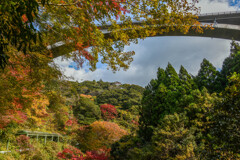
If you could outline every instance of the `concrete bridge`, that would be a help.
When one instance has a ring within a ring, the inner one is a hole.
[[[178,31],[169,31],[171,32],[165,34],[157,35],[155,36],[194,36],[203,37],[218,38],[232,40],[240,41],[240,11],[236,11],[232,12],[222,12],[212,13],[200,14],[198,20],[200,23],[205,24],[213,24],[214,30],[209,30],[211,29],[204,30],[203,34],[196,33],[195,31],[191,30],[186,34],[181,33]],[[64,47],[64,43],[63,42],[59,42],[55,44],[48,47],[50,49],[52,49],[54,57],[57,57],[73,51],[69,48]],[[103,33],[107,36],[110,32],[105,32]],[[134,23],[138,24],[141,22],[136,22]]]
[[[181,33],[177,32],[171,32],[167,34],[162,35],[165,36],[197,36],[204,37],[219,38],[224,39],[235,40],[240,41],[240,11],[234,11],[232,12],[222,12],[212,13],[200,14],[199,17],[198,21],[202,23],[203,24],[213,24],[213,26],[214,30],[205,30],[203,34],[198,34],[192,31],[185,35]]]

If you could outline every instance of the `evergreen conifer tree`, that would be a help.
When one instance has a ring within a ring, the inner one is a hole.
[[[228,77],[232,75],[234,72],[239,73],[240,73],[240,48],[239,44],[233,41],[231,44],[231,52],[229,56],[229,57],[226,58],[223,63],[221,73],[221,82],[223,87],[222,88],[223,91],[226,86],[227,86],[228,82]]]
[[[219,85],[219,81],[217,81],[217,80],[219,76],[219,71],[217,71],[215,67],[206,59],[204,58],[201,64],[201,67],[198,73],[198,74],[195,78],[195,80],[200,90],[204,89],[202,88],[204,87],[208,89],[210,93],[211,93],[217,90]]]

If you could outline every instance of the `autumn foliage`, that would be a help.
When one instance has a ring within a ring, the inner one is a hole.
[[[108,160],[110,156],[110,151],[111,149],[104,148],[93,151],[87,151],[85,156],[79,149],[78,149],[72,146],[68,146],[68,148],[66,148],[61,152],[59,152],[57,156],[59,160],[60,159],[75,160]]]
[[[84,97],[89,99],[93,101],[94,101],[94,97],[90,95],[80,94],[81,97]]]
[[[83,127],[80,129],[79,130],[77,134],[77,142],[79,143],[81,150],[89,151],[90,150],[97,150],[103,148],[104,146],[106,147],[110,147],[110,145],[121,138],[122,136],[127,135],[127,131],[124,131],[126,130],[120,128],[116,123],[104,121],[96,121],[87,127]]]
[[[116,109],[115,106],[108,104],[104,104],[100,106],[100,108],[103,119],[108,120],[110,120],[116,118],[117,114],[118,114]]]
[[[31,118],[36,118],[43,117],[47,115],[45,107],[48,103],[46,99],[41,92],[44,86],[34,80],[33,76],[33,72],[27,64],[27,62],[31,57],[25,55],[21,53],[19,53],[9,58],[9,62],[11,65],[6,68],[4,73],[0,75],[2,79],[0,83],[2,84],[0,88],[1,91],[0,96],[1,105],[0,103],[0,111],[1,116],[0,121],[0,129],[12,122],[21,123],[25,122],[29,116],[34,116]],[[28,113],[29,108],[31,110]]]
[[[185,33],[197,22],[193,12],[198,10],[194,5],[184,0],[180,1],[168,0],[164,1],[126,0],[10,0],[1,2],[0,13],[0,67],[5,70],[0,70],[0,140],[14,139],[16,130],[25,129],[63,134],[66,139],[71,140],[71,144],[75,146],[60,147],[66,148],[62,151],[56,149],[52,152],[48,153],[50,147],[44,146],[42,151],[38,145],[33,153],[22,154],[16,155],[17,159],[53,159],[57,158],[61,159],[84,160],[108,160],[110,149],[112,144],[128,133],[123,127],[129,129],[129,124],[138,124],[131,115],[132,110],[122,116],[120,121],[115,106],[108,104],[94,102],[95,98],[88,93],[82,94],[76,89],[77,98],[73,97],[71,93],[67,96],[63,95],[62,86],[58,84],[62,73],[53,62],[53,58],[66,54],[67,58],[72,58],[80,67],[86,59],[92,70],[96,69],[96,65],[98,61],[106,64],[115,71],[121,68],[127,69],[133,60],[134,51],[124,52],[124,46],[138,42],[137,38],[143,38],[176,30]],[[29,137],[19,136],[16,140],[16,144],[22,149],[31,148]],[[125,105],[129,110],[132,102],[124,100]],[[108,30],[108,34],[103,33],[102,29]],[[59,42],[63,44],[54,46],[54,44]],[[107,122],[114,119],[116,123]],[[133,23],[142,20],[141,24]],[[10,159],[4,158],[0,154],[0,159]],[[102,93],[99,89],[96,93]],[[54,158],[49,155],[54,154]],[[46,157],[42,156],[46,153]]]
[[[24,135],[21,135],[16,138],[17,143],[21,150],[22,149],[27,149],[32,148],[32,145],[30,143],[30,139],[29,141],[30,138]]]
[[[83,158],[83,153],[78,149],[74,147],[69,145],[67,149],[66,147],[62,152],[59,152],[57,156],[59,160],[60,159],[75,160],[85,160],[84,156]]]
[[[104,148],[99,149],[95,151],[87,151],[86,154],[86,160],[108,160],[110,156],[110,150],[112,149],[108,149],[104,147]]]
[[[66,50],[56,49],[55,56],[71,53],[71,57],[81,67],[85,60],[89,62],[92,70],[96,69],[96,63],[100,60],[99,57],[102,57],[100,62],[108,64],[110,68],[116,71],[121,68],[127,69],[132,61],[133,59],[134,51],[125,52],[123,46],[129,45],[132,42],[137,43],[137,38],[144,38],[150,36],[154,36],[158,34],[162,34],[178,30],[183,33],[187,33],[191,26],[195,26],[195,29],[198,33],[202,31],[200,26],[197,22],[197,18],[194,14],[199,10],[194,4],[196,0],[192,3],[185,1],[158,1],[160,0],[154,1],[132,0],[128,1],[124,0],[83,0],[79,1],[73,0],[51,0],[49,5],[42,7],[43,11],[41,16],[38,21],[42,26],[41,30],[46,31],[49,33],[48,42],[58,42],[60,36],[65,44]],[[109,34],[104,34],[101,29],[110,31]],[[135,21],[142,21],[142,23],[137,24],[132,23]]]

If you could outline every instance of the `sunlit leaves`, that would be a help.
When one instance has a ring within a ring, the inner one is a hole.
[[[114,142],[118,140],[123,136],[127,134],[127,132],[119,127],[116,123],[103,121],[95,121],[95,122],[90,125],[91,126],[86,126],[78,130],[77,137],[76,137],[78,142],[81,149],[86,151],[87,150],[96,150],[102,148],[103,146],[110,147],[110,145]]]
[[[100,108],[103,119],[108,120],[110,120],[116,118],[117,114],[117,110],[116,110],[115,106],[108,104],[104,104],[100,106]]]
[[[195,0],[192,4],[185,1],[165,1],[125,0],[85,0],[81,1],[71,0],[51,0],[48,5],[44,7],[39,20],[39,30],[48,32],[49,44],[53,44],[62,40],[65,44],[58,48],[68,48],[65,50],[51,48],[56,56],[71,53],[71,57],[81,66],[86,59],[94,71],[96,64],[101,58],[101,62],[109,65],[109,67],[115,71],[121,68],[127,69],[132,61],[133,52],[124,52],[124,46],[128,45],[132,42],[137,44],[137,38],[144,38],[150,36],[154,36],[158,34],[168,33],[170,31],[179,31],[185,33],[193,26],[201,32],[201,27],[198,28],[199,24],[198,24],[194,15],[199,9],[195,7]],[[105,31],[108,30],[108,33],[104,35]],[[91,49],[87,49],[90,45]]]
[[[212,143],[209,144],[211,150],[210,150],[209,154],[214,157],[222,157],[225,159],[239,159],[240,145],[239,137],[240,133],[239,127],[240,123],[240,115],[239,111],[240,101],[240,75],[235,73],[229,78],[229,83],[230,83],[223,92],[221,101],[219,101],[214,109],[213,124],[209,127],[211,127],[210,130],[211,136],[209,136]]]
[[[9,48],[10,45],[17,47],[19,51],[21,50],[25,54],[27,54],[27,50],[31,50],[32,46],[32,43],[35,42],[36,44],[37,36],[38,36],[36,28],[34,26],[34,20],[38,15],[38,4],[36,0],[10,0],[6,1],[1,1],[0,4],[0,59],[0,68],[4,68],[6,64],[9,57],[6,53]],[[45,3],[46,0],[41,0],[42,4],[46,4]]]
[[[43,88],[45,87],[42,82],[43,79],[50,79],[54,74],[51,76],[47,75],[54,70],[46,64],[49,62],[49,57],[45,55],[40,53],[32,52],[31,54],[25,55],[13,48],[9,48],[8,54],[10,55],[9,64],[4,71],[1,71],[0,92],[0,102],[1,119],[0,121],[1,127],[5,127],[12,122],[21,123],[25,122],[28,120],[33,119],[32,123],[37,125],[42,124],[43,120],[42,117],[46,117],[47,113],[47,109],[48,101],[47,97],[43,95]]]
[[[194,140],[194,130],[185,127],[185,125],[187,118],[185,115],[181,114],[179,115],[175,113],[176,114],[170,115],[166,115],[162,121],[158,128],[154,129],[154,134],[152,140],[156,147],[154,149],[155,153],[153,153],[153,157],[155,157],[155,159],[176,159],[180,160],[191,159],[198,159],[195,155],[194,150],[196,148],[196,144]]]

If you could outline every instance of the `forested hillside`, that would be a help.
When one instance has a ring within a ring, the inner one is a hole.
[[[22,70],[25,61],[18,61],[13,68],[9,66],[1,76],[0,87],[1,99],[0,138],[0,151],[10,150],[11,152],[0,155],[0,159],[41,159],[45,160],[56,159],[132,159],[152,160],[161,159],[240,159],[239,132],[240,81],[240,47],[236,42],[232,42],[230,55],[224,60],[221,70],[217,70],[207,59],[203,59],[197,75],[193,77],[182,65],[177,73],[170,62],[165,69],[159,67],[156,79],[152,79],[145,89],[137,85],[123,84],[119,82],[85,81],[81,83],[60,79],[60,72],[51,78],[47,77],[42,83],[37,82],[40,72],[29,77],[28,70]],[[48,139],[45,145],[44,139],[23,135],[16,135],[20,130],[61,134],[63,136],[59,143]],[[17,56],[12,58],[22,58]],[[43,59],[40,63],[45,63]]]
[[[165,69],[159,67],[156,79],[152,79],[145,89],[137,85],[123,84],[118,82],[86,81],[81,83],[68,81],[59,66],[54,62],[54,58],[59,57],[66,60],[72,59],[78,67],[86,67],[91,71],[95,71],[99,61],[113,71],[127,70],[133,60],[134,51],[126,51],[126,46],[137,44],[139,39],[166,34],[172,31],[186,34],[190,31],[197,34],[201,34],[208,29],[212,29],[212,26],[204,26],[198,22],[199,9],[195,4],[199,1],[175,0],[0,0],[0,160],[105,160],[116,159],[125,160],[200,159],[240,159],[240,111],[240,45],[232,41],[231,53],[224,61],[221,69],[217,69],[207,59],[203,59],[198,74],[192,77],[182,65],[178,74],[170,62]]]
[[[238,44],[233,42],[231,48],[231,53],[223,62],[222,68],[219,72],[207,59],[203,59],[198,72],[197,76],[191,76],[182,65],[178,74],[169,62],[166,69],[159,68],[157,74],[157,78],[152,80],[145,89],[142,100],[142,106],[140,110],[139,129],[136,135],[129,135],[124,137],[119,141],[112,145],[111,155],[116,159],[140,159],[144,160],[169,159],[180,159],[184,160],[189,159],[240,159],[240,137],[239,139],[240,132],[239,128],[240,122],[239,105],[240,107],[240,48]]]
[[[1,112],[1,146],[0,150],[5,151],[8,149],[11,150],[11,154],[0,154],[0,159],[10,158],[17,159],[33,159],[41,157],[41,159],[52,159],[63,158],[68,155],[77,158],[81,157],[85,159],[102,159],[109,159],[111,144],[118,140],[124,135],[131,134],[135,134],[138,127],[139,111],[142,95],[144,88],[136,85],[122,84],[118,82],[86,81],[81,83],[55,79],[53,79],[41,85],[41,91],[35,90],[36,94],[34,97],[27,95],[27,88],[19,93],[20,98],[15,98],[13,106],[17,106],[19,110],[6,112]],[[22,130],[38,132],[59,133],[65,137],[59,142],[48,142],[45,147],[43,139],[30,138],[23,135],[19,136],[15,135]],[[18,80],[18,75],[12,75],[12,81],[4,81],[9,85]],[[30,106],[23,106],[28,99]],[[9,88],[8,92],[16,90],[14,88]],[[7,94],[1,97],[6,99]],[[16,115],[12,115],[15,111]],[[22,150],[25,152],[18,152]]]
[[[79,94],[91,95],[91,96],[95,97],[97,103],[100,104],[104,104],[106,103],[111,104],[116,106],[120,106],[125,109],[129,109],[132,106],[139,106],[144,88],[141,87],[137,85],[123,84],[119,82],[104,82],[102,80],[98,81],[85,81],[81,83],[73,82],[66,82],[66,84],[65,85],[62,81],[64,87],[66,88],[62,88],[63,91],[65,96],[70,98]]]

